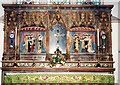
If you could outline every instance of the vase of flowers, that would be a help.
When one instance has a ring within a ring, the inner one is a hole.
[[[65,60],[63,55],[62,54],[58,54],[56,55],[52,55],[52,59],[51,57],[49,65],[51,67],[60,67],[64,65],[66,61]]]

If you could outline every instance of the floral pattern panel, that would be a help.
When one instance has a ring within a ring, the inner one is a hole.
[[[88,83],[93,83],[98,84],[102,83],[103,84],[107,83],[112,84],[114,83],[114,76],[112,75],[108,75],[92,74],[67,74],[69,73],[63,74],[58,74],[54,73],[50,74],[46,73],[42,73],[40,74],[17,74],[15,75],[11,74],[13,75],[8,75],[4,78],[4,82],[5,84],[12,83],[85,83],[83,84]]]

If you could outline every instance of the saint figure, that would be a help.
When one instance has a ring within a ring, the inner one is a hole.
[[[37,42],[38,40],[38,49],[37,47],[38,53],[41,53],[42,45],[43,36],[42,35],[38,35]]]

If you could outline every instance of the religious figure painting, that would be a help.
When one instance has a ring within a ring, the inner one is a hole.
[[[41,53],[45,53],[46,51],[45,52],[44,40],[45,42],[44,38],[45,32],[35,31],[21,31],[20,34],[20,52],[21,54],[28,53],[39,53],[37,54]]]
[[[55,23],[57,24],[53,25],[52,29],[50,31],[50,42],[49,43],[50,47],[49,51],[50,49],[50,53],[55,54],[53,53],[57,50],[55,49],[59,49],[61,52],[62,53],[66,53],[66,31],[64,27],[60,24],[59,23]]]
[[[72,43],[71,52],[74,53],[95,53],[96,49],[95,36],[95,32],[71,32],[72,38]]]

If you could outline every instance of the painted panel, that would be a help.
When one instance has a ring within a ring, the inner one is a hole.
[[[72,41],[71,53],[95,53],[96,52],[96,48],[95,37],[96,33],[92,31],[93,32],[72,32],[71,31]]]
[[[20,52],[21,54],[25,54],[29,53],[27,54],[33,53],[37,53],[37,54],[41,53],[45,53],[46,51],[44,45],[44,40],[45,32],[41,31],[43,32],[39,31],[21,31],[20,34]]]

